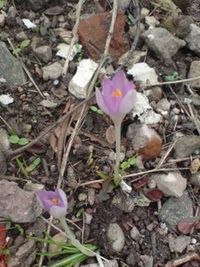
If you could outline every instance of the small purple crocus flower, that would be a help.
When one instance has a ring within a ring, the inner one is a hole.
[[[43,190],[36,192],[36,195],[39,202],[43,209],[49,212],[50,215],[56,218],[60,218],[66,215],[67,211],[67,205],[68,207],[67,198],[65,192],[61,189],[56,189],[55,191],[51,191]]]
[[[110,116],[114,123],[121,122],[127,113],[129,113],[134,106],[136,98],[136,96],[135,85],[131,82],[128,81],[126,77],[124,72],[121,70],[119,70],[110,81],[110,79],[104,79],[102,83],[102,92],[98,89],[96,89],[96,100],[98,105],[106,114]]]

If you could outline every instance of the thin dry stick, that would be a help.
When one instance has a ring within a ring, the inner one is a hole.
[[[22,60],[16,52],[16,56],[17,58],[20,62],[23,68],[29,79],[32,83],[40,95],[40,96],[44,98],[44,95],[43,94],[37,85],[32,77],[31,73],[29,71]],[[11,38],[7,38],[7,40],[13,51],[15,50],[15,48],[10,39]]]
[[[176,139],[168,149],[164,156],[162,157],[156,167],[156,169],[159,169],[163,164],[170,152],[171,152],[177,141]]]
[[[98,75],[101,69],[104,64],[109,51],[110,43],[113,35],[114,29],[117,13],[117,0],[114,0],[113,5],[113,9],[111,23],[108,35],[105,46],[103,57],[94,75],[89,87],[88,88],[87,93],[88,97],[90,95],[92,91],[96,81],[98,77]],[[85,111],[86,105],[84,104],[80,112],[80,115],[78,120],[76,124],[72,134],[70,137],[70,141],[69,141],[67,149],[63,157],[61,168],[58,181],[58,187],[60,187],[62,183],[69,155],[74,139],[78,132],[78,130],[80,127],[81,123],[83,119],[83,115]]]
[[[84,0],[79,0],[76,11],[76,21],[72,31],[73,35],[68,52],[67,56],[63,69],[62,75],[65,76],[66,76],[66,74],[68,70],[69,63],[71,54],[73,49],[74,44],[76,43],[78,38],[77,37],[77,33],[80,20],[80,15],[82,6],[84,2]]]
[[[175,171],[184,170],[188,170],[190,169],[186,167],[184,168],[170,168],[154,169],[145,171],[137,173],[130,174],[122,176],[123,179],[131,178],[136,177],[141,175],[150,174],[148,173],[164,172]]]
[[[195,76],[197,77],[190,78],[179,80],[173,81],[161,82],[154,84],[150,85],[146,85],[144,89],[146,89],[152,87],[160,86],[165,85],[177,84],[182,83],[186,83],[197,80],[200,80],[200,76]]]

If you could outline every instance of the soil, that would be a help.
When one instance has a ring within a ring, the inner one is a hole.
[[[112,122],[106,115],[99,115],[88,108],[80,130],[70,151],[67,167],[72,167],[76,183],[74,188],[68,180],[68,175],[65,171],[63,187],[69,198],[69,211],[68,218],[75,221],[77,212],[82,208],[93,217],[90,224],[85,226],[84,240],[97,244],[102,256],[111,259],[117,259],[120,265],[133,267],[140,266],[149,266],[142,263],[141,255],[153,256],[154,267],[166,266],[166,263],[188,253],[189,249],[180,255],[169,251],[168,236],[161,227],[161,223],[158,218],[158,203],[153,202],[147,207],[136,206],[133,212],[127,213],[115,207],[112,203],[112,197],[121,189],[115,188],[110,192],[106,192],[107,196],[105,201],[101,199],[97,201],[99,193],[104,189],[101,182],[92,183],[84,186],[80,185],[98,179],[97,170],[104,172],[111,177],[113,164],[109,157],[109,153],[114,149],[115,145],[108,143],[105,136],[106,130]],[[39,104],[42,99],[30,82],[22,86],[9,87],[5,85],[0,85],[0,93],[13,95],[14,103],[7,106],[1,106],[1,116],[6,123],[0,123],[10,133],[10,127],[17,135],[26,137],[29,141],[33,140],[54,123],[67,111],[80,102],[72,96],[65,90],[71,78],[75,73],[78,63],[77,57],[70,64],[68,74],[65,79],[59,78],[59,85],[54,85],[53,81],[43,81],[39,70],[42,65],[34,55],[30,46],[20,54],[23,60],[42,92],[48,93],[57,104],[56,108],[47,108]],[[9,160],[6,175],[11,176],[21,177],[19,184],[22,188],[25,183],[23,179],[37,183],[44,184],[46,189],[54,189],[57,183],[63,151],[60,156],[54,151],[49,143],[49,133],[28,150]],[[145,61],[158,72],[160,81],[163,81],[165,76],[176,70],[180,78],[187,78],[190,63],[199,58],[190,51],[184,48],[177,53],[174,59],[174,66],[166,66],[152,53],[148,51]],[[125,245],[122,251],[118,253],[113,251],[106,235],[107,228],[110,223],[118,223],[125,235]],[[75,6],[77,1],[63,1],[50,2],[47,7],[57,4],[65,9],[65,14],[67,21],[67,30],[72,30],[75,20]],[[181,5],[181,1],[174,1],[183,11],[183,15],[191,15],[196,23],[200,23],[200,4],[198,0],[186,1],[186,6]],[[164,124],[156,127],[159,134],[165,137],[162,151],[166,151],[165,147],[172,141],[174,124],[166,119]],[[40,38],[40,44],[49,44],[54,50],[59,40],[51,32],[43,36],[36,32],[25,30],[29,39]],[[40,165],[26,176],[21,172],[16,160],[17,158],[27,167],[35,157],[39,157],[43,160]],[[7,33],[16,47],[18,43],[15,38],[16,33],[22,31],[22,26],[16,23],[12,26],[6,24],[1,30]],[[182,112],[182,119],[178,124],[177,131],[181,131],[187,134],[197,134],[195,126],[187,128],[188,117]],[[200,204],[199,189],[193,186],[188,182],[189,193],[192,198],[195,211]],[[69,140],[79,114],[72,113],[67,123],[66,145]],[[122,143],[126,152],[129,148],[129,144],[126,138],[126,132],[128,125],[133,121],[127,116],[123,123],[122,130]],[[156,11],[150,1],[142,0],[140,4],[152,12],[160,15],[161,21],[167,14],[157,7]],[[30,5],[22,3],[16,3],[18,16],[23,18],[24,12],[30,12]],[[137,227],[142,237],[142,241],[134,242],[130,236],[130,231],[133,226]],[[94,203],[79,200],[79,196],[83,193],[87,195],[90,189],[94,190]],[[95,9],[93,1],[88,1],[82,10],[82,14],[92,13]],[[181,84],[173,87],[178,97],[187,96],[188,94]],[[164,95],[169,100],[177,101],[176,97],[172,94],[168,87],[162,87]],[[159,158],[144,163],[146,171],[155,167]],[[200,266],[200,262],[190,260],[187,264],[175,265],[169,265],[184,267]],[[200,234],[194,230],[189,236],[200,242]],[[126,174],[138,172],[138,168],[135,166],[127,169]],[[45,8],[35,13],[35,19],[39,19]],[[145,186],[134,192],[133,197],[138,196],[140,192],[144,190]],[[143,49],[144,43],[140,39],[137,50]],[[178,164],[178,167],[189,166],[190,161]],[[10,231],[14,243],[17,233]],[[131,3],[126,14],[134,9],[133,3]],[[96,103],[93,97],[87,107]],[[83,228],[83,219],[76,223]],[[179,235],[178,231],[171,232],[175,237]],[[92,154],[92,163],[88,164],[88,159]],[[103,0],[106,10],[110,10],[108,5]],[[20,147],[17,145],[12,145],[13,150]],[[189,172],[185,171],[184,177],[189,176]],[[27,229],[33,225],[21,226]],[[132,186],[133,180],[126,182]],[[161,203],[165,202],[166,198],[162,198]],[[199,252],[198,245],[194,250]],[[91,155],[91,145],[94,150]],[[83,50],[83,57],[86,57]],[[36,261],[34,266],[38,266]]]

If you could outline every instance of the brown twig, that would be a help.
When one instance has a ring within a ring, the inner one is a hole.
[[[191,252],[187,254],[180,257],[180,258],[170,261],[165,264],[165,267],[177,267],[185,263],[190,261],[195,260],[199,262],[200,262],[200,255],[195,252]]]
[[[73,35],[72,39],[70,43],[70,45],[66,59],[63,69],[62,75],[65,77],[68,70],[69,62],[70,61],[70,57],[73,47],[77,40],[78,39],[77,36],[78,27],[80,22],[80,16],[81,10],[84,0],[79,0],[76,11],[76,21],[72,31]]]

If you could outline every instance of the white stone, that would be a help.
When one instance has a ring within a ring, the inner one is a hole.
[[[70,82],[69,85],[68,89],[70,93],[79,99],[85,99],[87,96],[87,87],[94,73],[97,68],[98,64],[93,61],[90,59],[83,59],[80,63],[77,69],[77,71],[76,73]]]
[[[0,96],[0,101],[3,105],[7,105],[13,103],[14,101],[14,99],[8,94],[3,94],[1,95]]]
[[[151,68],[147,63],[141,62],[143,63],[137,63],[132,66],[128,71],[127,73],[132,75],[133,76],[135,81],[137,81],[141,82],[142,85],[152,85],[158,83],[158,76],[153,68]]]
[[[120,182],[120,186],[123,192],[130,193],[132,192],[132,187],[129,185],[123,180]]]
[[[58,51],[56,54],[56,56],[58,56],[65,59],[67,58],[69,51],[70,45],[64,43],[60,43],[57,47]],[[74,45],[70,55],[70,59],[69,57],[70,61],[71,61],[77,53],[81,50],[82,46],[78,44],[77,44],[75,45]]]
[[[184,191],[186,188],[187,184],[187,180],[184,178],[182,176],[179,172],[170,172],[167,174],[156,175],[154,179],[155,179],[157,186],[165,195],[169,196],[180,197],[182,196]]]
[[[36,24],[35,24],[28,19],[25,18],[23,19],[22,20],[24,24],[28,29],[32,29],[37,27]]]
[[[147,97],[144,94],[137,92],[135,105],[132,111],[132,116],[134,119],[137,115],[139,121],[140,120],[142,123],[149,124],[156,124],[162,121],[162,116],[159,114],[155,113],[149,103],[149,101]]]

